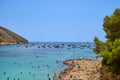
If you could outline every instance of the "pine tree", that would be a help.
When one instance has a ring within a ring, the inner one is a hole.
[[[108,40],[109,41],[114,41],[115,39],[119,39],[120,37],[120,9],[116,9],[113,14],[114,15],[108,16],[107,16],[104,18],[103,29],[106,33],[106,36],[105,36]]]
[[[120,60],[120,9],[116,9],[112,15],[110,16],[106,16],[104,19],[103,26],[103,30],[106,32],[106,36],[105,36],[107,39],[107,41],[105,42],[100,41],[96,36],[94,40],[95,46],[95,48],[93,48],[93,51],[99,53],[100,53],[100,54],[102,57],[102,64],[108,72],[113,73],[115,73],[120,74],[120,62],[119,64]]]

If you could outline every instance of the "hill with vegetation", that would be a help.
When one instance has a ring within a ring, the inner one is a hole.
[[[1,26],[0,27],[0,45],[11,44],[23,44],[28,43],[28,40],[27,40],[19,35]]]

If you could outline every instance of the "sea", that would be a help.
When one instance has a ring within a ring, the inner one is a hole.
[[[84,58],[91,59],[96,59],[96,55],[97,56],[93,51],[92,48],[94,47],[94,43],[90,42],[30,42],[32,43],[24,44],[20,44],[6,45],[0,46],[0,80],[48,80],[49,77],[52,80],[55,75],[57,77],[61,71],[63,71],[66,67],[67,69],[67,65],[63,64],[63,61],[73,59],[80,59]]]

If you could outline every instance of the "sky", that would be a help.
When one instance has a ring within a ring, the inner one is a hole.
[[[105,33],[103,30],[103,20],[106,15],[112,15],[112,14],[116,8],[120,8],[120,0],[0,0],[0,26],[2,26],[20,35],[25,38],[31,42],[89,42],[93,42],[95,36],[97,36],[100,40],[105,41]]]

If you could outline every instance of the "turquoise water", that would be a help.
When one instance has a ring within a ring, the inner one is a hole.
[[[48,73],[51,79],[52,80],[53,80],[53,78],[54,74],[58,75],[60,71],[66,68],[66,64],[65,66],[63,63],[64,60],[73,59],[86,58],[95,59],[95,55],[92,50],[93,44],[91,43],[28,43],[30,44],[20,45],[12,45],[0,46],[0,80],[48,80],[48,75],[47,77]]]

